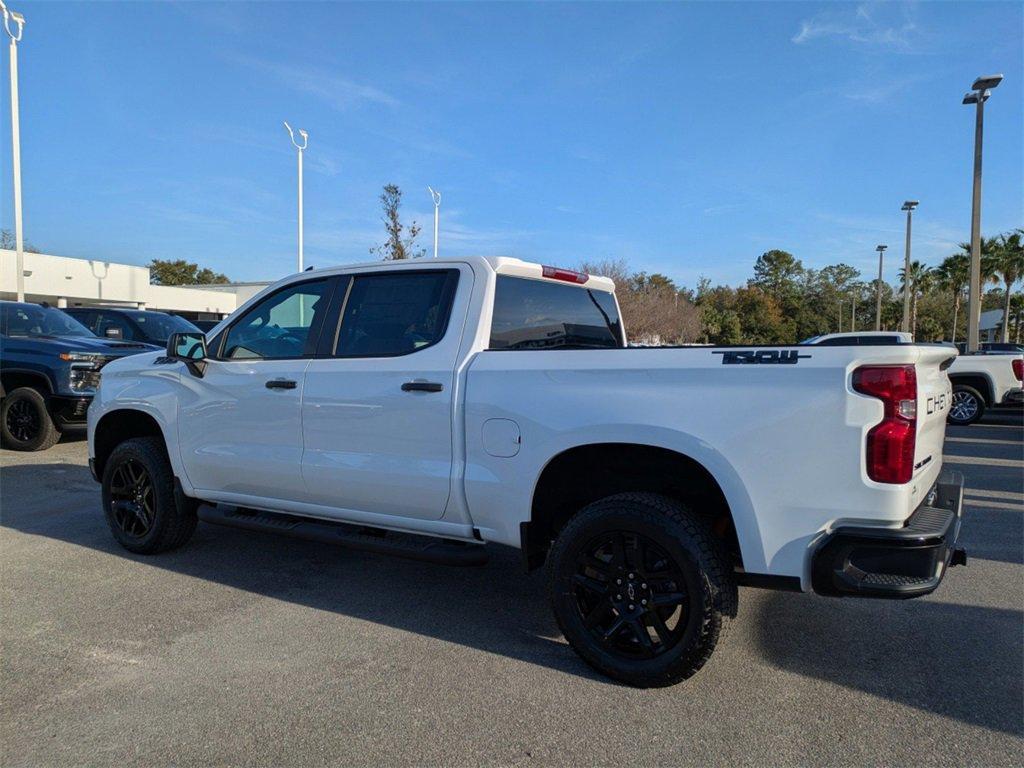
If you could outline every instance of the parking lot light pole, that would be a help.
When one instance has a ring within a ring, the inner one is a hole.
[[[879,265],[878,278],[876,286],[876,318],[875,331],[881,331],[881,317],[883,274],[883,258],[887,245],[881,244],[875,247],[879,258]]]
[[[919,201],[905,201],[901,209],[907,213],[904,275],[904,302],[902,324],[901,331],[910,332],[911,282],[911,234],[912,212],[919,205]]]
[[[24,284],[24,253],[20,150],[20,125],[19,108],[17,43],[21,40],[25,21],[22,14],[9,10],[4,2],[0,0],[0,8],[2,12],[5,29],[10,38],[9,51],[12,148],[13,187],[15,226],[16,274],[16,287],[17,301],[21,302],[25,301]],[[12,30],[12,21],[16,30]]]
[[[298,230],[297,261],[298,273],[303,271],[303,200],[303,154],[308,142],[308,133],[300,128],[298,132],[302,139],[301,146],[295,139],[295,135],[289,123],[285,121],[284,125],[288,131],[293,145],[297,149],[298,161]]]
[[[439,209],[441,202],[441,193],[432,189],[429,185],[428,187],[434,206],[434,219],[433,242],[433,257],[438,259],[439,218]]]
[[[997,87],[1003,78],[1002,74],[976,78],[972,86],[972,91],[965,95],[962,104],[967,105],[975,104],[976,109],[973,182],[971,230],[971,256],[968,307],[968,325],[967,352],[976,352],[978,348],[981,305],[980,294],[981,272],[980,268],[981,254],[981,227],[982,157],[984,105],[991,94],[991,90]]]

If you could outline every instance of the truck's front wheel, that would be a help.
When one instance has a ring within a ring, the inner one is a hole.
[[[36,451],[45,450],[56,444],[61,436],[48,411],[45,397],[38,391],[30,387],[19,387],[8,393],[0,403],[0,435],[4,447],[20,451]]]
[[[565,637],[584,660],[607,676],[642,688],[672,685],[693,675],[706,663],[729,620],[736,614],[737,592],[728,556],[703,521],[672,499],[655,494],[629,493],[605,498],[587,506],[564,527],[549,556],[551,597],[556,618]]]
[[[197,524],[196,503],[184,497],[176,498],[173,472],[163,443],[159,438],[144,437],[127,440],[116,447],[105,463],[102,481],[102,500],[107,521],[114,536],[122,546],[131,551],[142,554],[152,554],[182,546],[191,536]]]

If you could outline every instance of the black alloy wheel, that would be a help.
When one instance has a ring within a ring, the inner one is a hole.
[[[46,396],[35,388],[28,386],[24,386],[5,392],[0,400],[0,442],[5,447],[13,450],[30,452],[49,449],[60,440],[61,434],[50,415]]]
[[[5,421],[7,430],[14,439],[23,443],[29,443],[38,436],[42,427],[42,421],[36,407],[28,399],[19,399],[6,410]]]
[[[736,611],[737,597],[732,561],[722,542],[713,535],[707,523],[678,500],[654,493],[628,492],[606,497],[584,507],[561,529],[548,555],[550,597],[557,622],[570,645],[591,666],[612,678],[638,687],[660,687],[680,682],[703,668]]]
[[[594,640],[618,656],[647,659],[660,655],[678,643],[686,629],[689,611],[685,575],[669,554],[650,539],[636,532],[618,531],[595,538],[586,545],[577,560],[577,571],[572,580],[577,611],[583,624]]]
[[[140,554],[154,554],[179,547],[189,540],[196,527],[198,501],[175,489],[175,478],[162,437],[135,437],[122,442],[102,462],[102,499],[104,514],[115,539],[128,550]]]
[[[153,482],[148,472],[142,463],[132,458],[127,458],[113,467],[109,487],[111,517],[115,525],[126,535],[133,538],[141,538],[147,535],[153,527],[155,516],[155,495]]]

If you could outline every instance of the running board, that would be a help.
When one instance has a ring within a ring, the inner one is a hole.
[[[430,563],[454,566],[480,566],[488,562],[488,553],[482,544],[473,544],[438,538],[392,532],[384,529],[318,520],[280,513],[274,513],[235,507],[217,507],[201,505],[196,513],[202,522],[254,531],[258,531],[290,536],[307,540],[337,544],[351,548],[381,554],[386,554]]]

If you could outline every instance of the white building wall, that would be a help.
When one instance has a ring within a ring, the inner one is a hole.
[[[246,300],[264,287],[268,283],[251,283],[211,287],[151,285],[149,268],[106,261],[64,257],[47,254],[24,253],[26,300],[37,303],[45,301],[55,306],[114,304],[158,310],[206,313],[219,316],[229,314]],[[12,300],[16,299],[16,254],[13,250],[0,249],[0,299]]]

